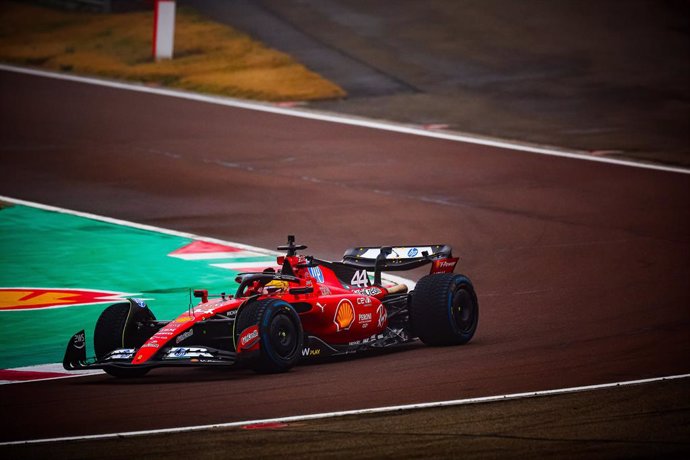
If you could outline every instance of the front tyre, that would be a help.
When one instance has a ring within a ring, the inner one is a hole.
[[[265,299],[252,302],[241,309],[238,315],[236,329],[236,340],[245,329],[257,325],[259,333],[259,353],[250,360],[249,364],[255,371],[263,373],[274,373],[285,372],[291,368],[298,362],[303,345],[303,332],[300,318],[292,306],[286,302],[278,299]]]
[[[94,346],[97,359],[101,360],[111,351],[121,348],[139,348],[148,338],[146,334],[142,334],[136,324],[146,321],[155,320],[153,313],[147,308],[142,308],[129,302],[124,302],[109,306],[102,312],[97,321],[94,333]],[[142,376],[148,372],[149,368],[124,368],[106,367],[105,372],[116,377],[137,377]]]
[[[419,280],[412,294],[409,312],[414,333],[426,344],[440,346],[465,344],[471,340],[477,328],[479,313],[479,307],[476,294],[470,279],[461,274],[447,273],[428,275]]]

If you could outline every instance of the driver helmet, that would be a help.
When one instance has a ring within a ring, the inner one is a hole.
[[[272,280],[264,286],[263,290],[263,294],[268,294],[283,293],[288,291],[289,285],[288,281],[278,280]]]

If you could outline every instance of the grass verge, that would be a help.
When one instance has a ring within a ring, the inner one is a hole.
[[[207,20],[190,9],[178,8],[176,20],[174,59],[154,62],[151,51],[152,45],[153,11],[115,14],[99,14],[65,11],[13,2],[1,2],[0,7],[0,61],[61,71],[138,81],[194,91],[250,99],[269,101],[301,101],[331,99],[344,97],[345,93],[340,87],[306,68],[285,54],[267,47],[244,34],[225,26]]]

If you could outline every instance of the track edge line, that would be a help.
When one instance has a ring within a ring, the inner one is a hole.
[[[690,378],[690,374],[681,374],[668,376],[567,388],[518,393],[503,395],[463,399],[371,408],[273,418],[204,425],[161,429],[65,437],[4,442],[0,442],[0,446],[25,445],[49,443],[112,439],[162,434],[199,431],[223,428],[233,428],[248,425],[257,425],[273,423],[285,423],[341,417],[355,415],[365,415],[392,412],[486,403],[550,396],[590,391],[626,386],[640,385],[658,382]]]
[[[610,158],[594,156],[583,150],[560,148],[553,147],[449,131],[432,131],[412,125],[388,121],[383,121],[310,109],[280,107],[270,103],[232,98],[161,87],[152,87],[141,83],[67,74],[63,73],[0,63],[0,71],[5,71],[88,84],[124,90],[134,91],[162,96],[172,97],[230,107],[321,121],[361,127],[418,136],[472,144],[530,153],[645,169],[682,174],[690,174],[690,168],[671,166],[627,159]]]

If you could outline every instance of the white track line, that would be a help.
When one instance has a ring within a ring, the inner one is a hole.
[[[248,258],[260,256],[264,255],[248,251],[236,251],[234,252],[205,252],[186,254],[170,254],[170,257],[178,258],[184,260],[204,260],[225,259]]]
[[[209,237],[205,237],[190,233],[177,231],[169,229],[103,216],[34,202],[0,195],[0,201],[65,214],[71,215],[117,225],[129,227],[142,230],[149,231],[206,242],[236,247],[253,254],[251,255],[278,256],[284,253],[239,243]],[[402,283],[407,284],[409,289],[413,289],[416,283],[412,280],[389,274],[383,274],[382,277],[396,283]],[[266,264],[266,262],[248,262],[243,264],[238,262],[243,266],[248,266],[252,264]]]
[[[266,419],[253,420],[215,424],[174,428],[77,436],[5,442],[0,443],[0,446],[37,444],[42,443],[74,441],[98,440],[129,437],[175,433],[198,431],[211,429],[239,427],[247,425],[255,425],[275,423],[285,423],[357,415],[379,414],[395,411],[424,409],[504,401],[558,395],[636,385],[688,378],[689,374],[662,377],[586,386],[540,391],[474,398],[382,407],[364,409],[312,414]]]
[[[103,222],[159,233],[212,243],[231,246],[260,255],[275,257],[284,253],[239,243],[213,238],[200,236],[195,234],[157,227],[109,217],[43,204],[0,195],[0,201],[31,207],[48,211],[71,215]],[[411,291],[416,285],[415,281],[398,276],[385,273],[381,277],[396,284],[406,284]],[[242,266],[247,266],[253,263],[250,262]]]
[[[47,373],[62,374],[51,377],[26,380],[0,380],[0,385],[32,382],[54,380],[100,374],[105,372],[101,370],[74,370],[68,371],[64,369],[62,363],[56,363],[52,364],[46,364],[7,369],[11,371],[34,373]]]
[[[272,256],[281,255],[282,253],[239,243],[208,237],[204,237],[190,233],[177,231],[108,217],[68,209],[14,198],[0,195],[0,201],[31,207],[48,211],[71,215],[103,222],[148,231],[197,240],[212,243],[224,245],[228,245],[263,255],[268,256]]]
[[[107,217],[33,202],[0,195],[0,202],[10,203],[30,207],[47,211],[60,213],[127,227],[164,234],[235,247],[239,248],[255,256],[266,256],[275,257],[283,253],[234,242],[211,238],[188,233]],[[406,284],[409,290],[413,290],[416,285],[415,281],[398,276],[384,273],[381,279],[397,284]],[[235,265],[240,268],[246,268],[258,266],[265,267],[273,264],[269,261],[263,262],[241,262],[234,264],[211,264],[231,269]],[[0,381],[0,385],[5,384],[16,384],[72,377],[78,377],[90,375],[86,373],[76,373],[69,372],[69,376],[32,380]],[[53,366],[53,364],[48,364],[44,366]],[[22,370],[21,368],[8,370]]]
[[[376,121],[360,117],[348,116],[301,108],[287,108],[270,104],[202,94],[125,82],[73,75],[29,68],[0,64],[0,70],[42,77],[52,78],[125,90],[178,98],[237,108],[355,126],[426,137],[539,154],[647,169],[675,173],[690,174],[690,169],[626,160],[594,156],[587,152],[534,145],[445,131],[433,131],[399,123]]]
[[[264,261],[258,262],[234,262],[224,263],[210,264],[213,266],[221,268],[234,270],[241,269],[254,269],[272,267],[279,267],[276,262]]]
[[[451,406],[527,398],[554,395],[632,385],[687,378],[690,374],[679,375],[632,381],[541,391],[475,398],[404,405],[325,413],[311,414],[279,418],[252,420],[228,423],[131,432],[111,433],[94,435],[28,440],[5,442],[0,442],[1,446],[84,440],[95,440],[137,436],[196,431],[217,428],[228,428],[256,424],[301,421],[355,415],[382,413],[394,411],[420,409]],[[200,237],[194,234],[165,229],[63,208],[41,204],[0,195],[0,201],[38,208],[44,210],[68,214],[114,224],[171,235],[221,244],[226,244],[271,255],[280,254],[275,251],[270,251],[260,248],[212,238]],[[397,282],[410,282],[414,287],[414,282],[395,276]]]

